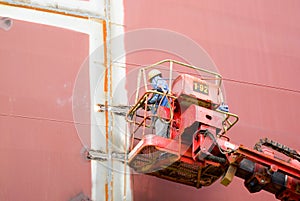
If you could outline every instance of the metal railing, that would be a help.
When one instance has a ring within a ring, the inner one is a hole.
[[[168,66],[169,74],[169,85],[170,89],[168,93],[171,94],[172,92],[171,85],[172,87],[173,73],[173,64],[177,64],[181,66],[202,72],[206,73],[213,76],[213,78],[212,79],[216,81],[216,85],[220,88],[222,83],[222,76],[219,74],[212,71],[207,70],[203,68],[198,67],[188,64],[178,61],[170,59],[167,59],[163,60],[153,64],[140,69],[137,82],[137,91],[135,101],[136,104],[139,96],[139,90],[141,86],[141,79],[143,79],[145,90],[146,91],[148,91],[146,71],[152,68],[154,68],[166,63],[169,63],[169,68]]]

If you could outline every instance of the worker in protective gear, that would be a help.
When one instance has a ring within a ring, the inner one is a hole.
[[[168,93],[169,89],[167,82],[162,78],[162,74],[159,70],[153,69],[155,70],[151,70],[148,74],[148,80],[153,88],[153,89],[158,91],[159,92],[166,94]],[[168,98],[164,95],[158,94],[155,93],[147,102],[149,104],[153,105],[151,109],[153,115],[156,115],[158,107],[162,106],[165,107],[170,107]],[[153,116],[152,120],[152,124],[155,128],[156,134],[163,137],[168,137],[169,129],[169,123],[164,122],[163,120],[156,116]]]
[[[166,80],[165,81],[162,77],[162,73],[159,70],[153,69],[155,70],[150,71],[148,75],[148,79],[152,86],[154,90],[156,90],[159,92],[164,93],[168,93],[169,89]],[[155,94],[148,100],[148,104],[156,104],[156,105],[160,104],[160,106],[163,106],[168,107],[168,100],[166,96],[163,97],[161,94]],[[164,98],[163,99],[163,100],[160,99]],[[161,104],[160,102],[161,100]]]

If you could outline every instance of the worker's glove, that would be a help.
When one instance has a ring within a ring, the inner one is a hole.
[[[227,104],[222,103],[218,108],[218,110],[225,112],[229,112],[229,108]]]
[[[153,99],[149,99],[147,102],[148,105],[151,105],[155,103],[156,101],[151,100]]]

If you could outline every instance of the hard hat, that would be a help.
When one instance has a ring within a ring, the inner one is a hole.
[[[155,69],[151,70],[148,74],[148,78],[149,82],[150,80],[158,75],[159,75],[163,74],[159,71],[160,70]]]

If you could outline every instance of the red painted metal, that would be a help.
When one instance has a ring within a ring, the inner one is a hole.
[[[183,132],[184,129],[192,125],[192,123],[197,122],[202,122],[213,127],[221,129],[222,127],[222,121],[224,118],[221,113],[198,106],[194,105],[191,105],[182,113],[181,120],[180,132]]]
[[[135,117],[126,119],[133,125],[139,124],[140,126],[131,133],[134,139],[138,129],[143,130],[143,136],[141,140],[131,151],[129,155],[129,164],[135,171],[156,176],[160,178],[183,184],[198,187],[209,186],[222,176],[221,183],[227,186],[232,180],[235,175],[245,180],[245,185],[251,194],[264,190],[274,194],[278,198],[282,200],[295,201],[292,198],[300,199],[300,194],[297,189],[300,184],[300,168],[282,159],[277,159],[274,151],[261,147],[264,146],[269,147],[288,156],[298,154],[298,152],[267,138],[262,140],[255,146],[258,151],[246,147],[242,145],[238,146],[228,142],[229,138],[219,134],[221,129],[223,129],[225,120],[228,113],[221,113],[213,107],[207,107],[207,103],[211,102],[209,94],[212,84],[206,84],[208,91],[206,94],[208,98],[203,98],[203,90],[198,91],[198,85],[194,86],[194,81],[201,83],[195,76],[186,76],[183,74],[176,78],[171,90],[175,94],[167,95],[173,97],[170,109],[166,110],[158,104],[160,117],[166,118],[166,114],[169,114],[169,130],[171,130],[171,140],[164,137],[160,137],[153,135],[144,135],[146,126],[146,123],[141,124],[137,122]],[[147,91],[129,111],[126,117],[130,117],[144,116],[144,121],[148,114],[147,106],[146,102],[147,94],[157,92]],[[179,118],[180,124],[173,124],[173,117]],[[182,145],[186,146],[186,149],[182,150]],[[299,155],[291,156],[299,159]],[[218,86],[215,91],[220,91]],[[188,66],[185,63],[181,66]],[[290,184],[286,182],[290,180]],[[217,100],[220,100],[218,95]],[[173,134],[174,131],[178,133]],[[292,197],[287,199],[288,196]]]
[[[270,166],[275,165],[278,169],[280,166],[280,170],[287,174],[300,180],[300,166],[296,166],[292,165],[289,163],[275,158],[267,154],[250,149],[241,145],[238,150],[237,153],[241,155],[241,157],[244,157],[250,160],[270,167]]]
[[[227,186],[231,182],[237,171],[240,172],[236,175],[245,180],[245,185],[251,194],[263,190],[270,192],[275,195],[277,199],[288,201],[292,201],[300,199],[300,194],[299,190],[300,182],[300,165],[291,164],[291,161],[285,161],[282,159],[278,159],[273,151],[265,149],[261,152],[242,146],[236,146],[221,139],[215,140],[216,129],[212,126],[196,118],[194,121],[203,124],[198,128],[193,128],[197,131],[188,130],[193,133],[191,144],[180,139],[189,133],[185,131],[181,133],[174,139],[169,139],[154,135],[145,135],[131,151],[129,155],[129,165],[137,172],[151,175],[178,183],[193,186],[198,188],[211,185],[213,183],[223,175],[221,183]],[[192,124],[181,124],[186,129]],[[217,146],[222,145],[223,151]],[[193,117],[193,112],[188,113]],[[195,115],[199,111],[194,111]],[[248,161],[249,165],[244,164]]]
[[[263,189],[275,194],[276,198],[282,200],[287,200],[291,201],[300,199],[300,191],[299,193],[300,181],[299,176],[300,170],[299,166],[294,166],[287,162],[276,158],[276,156],[250,149],[243,146],[234,146],[238,148],[228,155],[229,164],[220,163],[217,161],[212,161],[200,156],[203,149],[206,156],[210,154],[215,155],[219,155],[218,150],[214,150],[215,142],[208,136],[202,136],[200,145],[197,151],[198,155],[194,156],[194,149],[187,148],[190,145],[182,144],[178,140],[168,139],[154,135],[146,135],[135,147],[129,154],[129,164],[135,171],[152,175],[178,183],[194,186],[198,188],[204,186],[209,186],[218,178],[227,171],[228,166],[235,167],[235,171],[246,168],[240,163],[245,159],[249,160],[254,165],[254,169],[238,176],[245,179],[245,185],[252,194]],[[284,188],[280,187],[274,187],[279,183],[278,176],[274,176],[274,172],[280,172],[284,174]],[[228,179],[224,185],[228,185],[234,176],[234,172]],[[211,170],[209,176],[205,176],[204,172]],[[177,149],[181,146],[186,146],[185,148]],[[180,169],[185,166],[190,168],[184,169]],[[227,149],[233,148],[231,144]]]
[[[189,96],[190,97],[192,97],[214,103],[215,104],[220,104],[220,101],[218,97],[219,93],[218,90],[218,86],[210,83],[208,84],[205,80],[186,74],[182,74],[175,79],[173,83],[172,90],[172,91],[176,96],[180,96],[180,94],[185,94]]]

